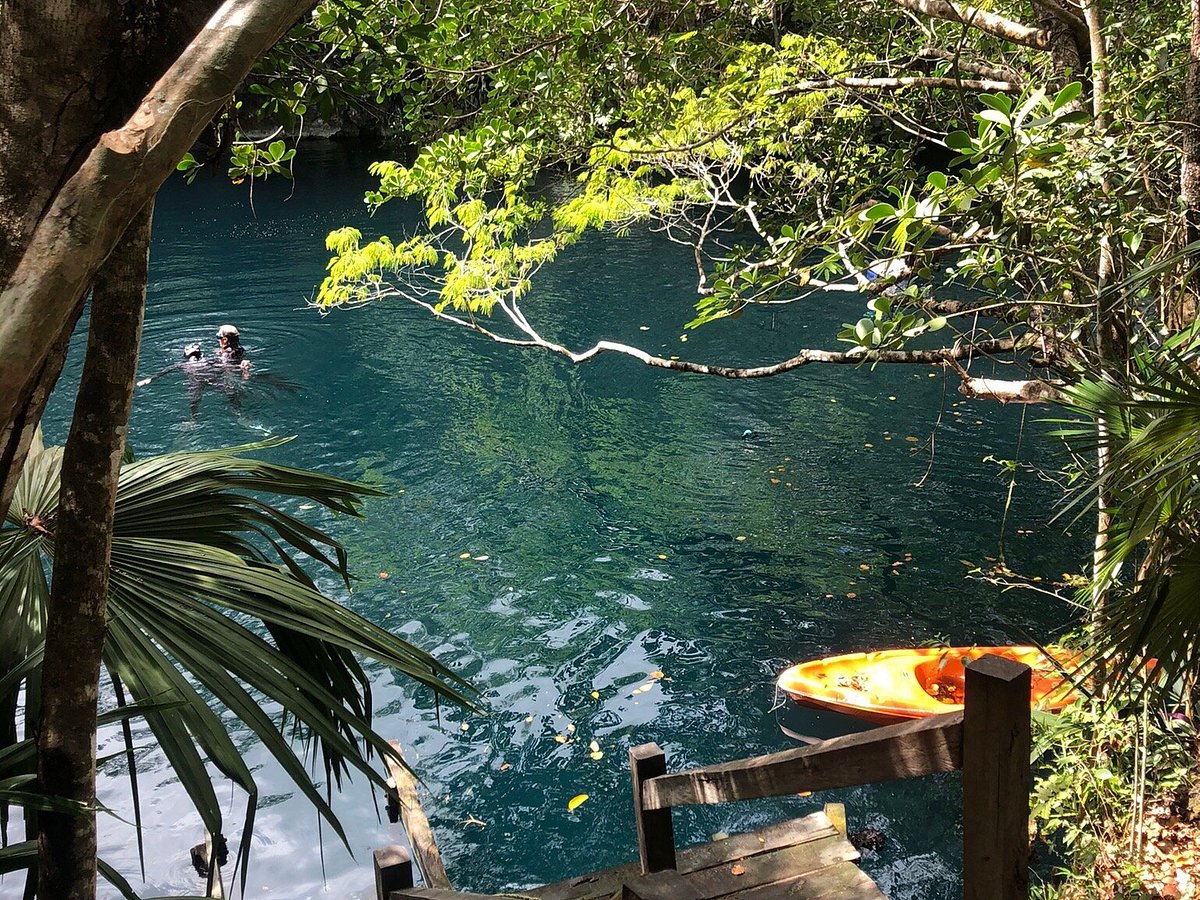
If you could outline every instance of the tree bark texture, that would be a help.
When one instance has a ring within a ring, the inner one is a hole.
[[[43,682],[46,687],[38,743],[38,783],[43,792],[95,804],[97,695],[106,623],[106,602],[113,519],[120,462],[125,449],[144,310],[152,202],[136,217],[95,281],[86,361],[63,461],[59,511],[55,525],[53,579],[47,623]],[[92,898],[96,890],[96,826],[94,814],[82,816],[44,812],[40,813],[38,894],[43,898]]]
[[[1183,157],[1181,179],[1181,193],[1185,209],[1186,233],[1186,243],[1193,243],[1200,240],[1200,0],[1190,0],[1190,37],[1188,66],[1185,80],[1182,139],[1183,145]]]
[[[148,89],[199,30],[220,0],[162,0],[153,4],[138,0],[5,0],[0,5],[0,286],[6,285],[20,261],[30,238],[55,194],[80,165],[104,131],[126,121]],[[49,336],[50,351],[26,372],[11,415],[0,417],[0,509],[6,508],[47,399],[61,371],[67,342],[82,307],[82,291],[56,334]]]

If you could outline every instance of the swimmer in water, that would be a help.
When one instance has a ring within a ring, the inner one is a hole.
[[[240,369],[243,379],[249,379],[251,364],[249,360],[245,358],[245,351],[240,342],[240,335],[238,329],[230,324],[224,324],[218,329],[217,336],[218,341],[217,358],[223,365]]]

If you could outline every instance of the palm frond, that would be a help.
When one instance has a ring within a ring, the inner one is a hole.
[[[329,535],[275,505],[273,497],[305,498],[339,514],[358,515],[362,499],[380,492],[339,478],[245,457],[248,452],[273,449],[284,441],[273,440],[226,450],[174,453],[125,464],[120,474],[114,523],[109,596],[109,628],[103,658],[123,705],[143,716],[209,832],[221,834],[223,821],[209,765],[247,792],[247,808],[240,851],[245,882],[257,787],[217,710],[228,710],[251,730],[344,843],[346,835],[305,764],[318,753],[328,782],[339,786],[353,770],[382,786],[384,776],[368,761],[373,753],[392,755],[386,740],[373,730],[370,685],[359,658],[383,663],[456,702],[471,705],[474,692],[467,682],[430,655],[322,595],[306,565],[320,568],[349,584],[346,549]],[[21,679],[33,685],[48,587],[44,567],[53,565],[53,525],[61,452],[51,448],[31,458],[0,535],[0,697],[15,700]],[[137,798],[131,732],[123,733]],[[302,737],[299,754],[288,737],[294,733]],[[280,711],[278,717],[263,709],[264,702]]]

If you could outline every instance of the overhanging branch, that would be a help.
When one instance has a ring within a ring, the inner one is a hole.
[[[841,88],[865,90],[898,90],[908,88],[942,88],[969,91],[1019,93],[1023,85],[1011,81],[988,79],[958,79],[951,77],[923,76],[868,78],[848,77],[801,81],[783,88],[770,91],[769,96],[784,97],[802,93]]]
[[[897,5],[933,18],[959,23],[1007,41],[1040,50],[1048,49],[1050,45],[1050,36],[1048,32],[969,5],[952,3],[947,0],[893,0]]]

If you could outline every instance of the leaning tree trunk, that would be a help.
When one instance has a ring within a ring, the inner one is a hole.
[[[124,123],[148,89],[218,7],[220,0],[47,0],[0,0],[0,288],[8,283],[55,194],[82,163],[102,133]],[[83,305],[79,296],[49,342],[49,352],[27,368],[10,415],[0,417],[0,511],[8,506],[35,429],[62,368],[68,339]]]
[[[42,792],[95,805],[97,694],[106,624],[106,602],[113,516],[120,463],[125,449],[144,310],[152,202],[137,216],[95,281],[86,361],[62,465],[60,501],[54,532],[54,569],[46,632],[43,684],[54,689],[45,691],[38,741],[38,778]],[[82,900],[96,896],[96,824],[94,811],[87,816],[40,812],[38,896]]]

